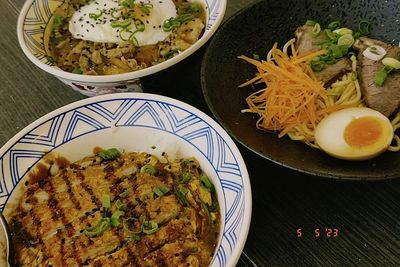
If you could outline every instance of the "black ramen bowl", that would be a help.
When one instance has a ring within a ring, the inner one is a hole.
[[[256,69],[251,65],[236,57],[243,54],[250,56],[257,54],[264,58],[274,42],[278,42],[281,48],[285,42],[294,37],[294,32],[297,27],[304,24],[308,19],[313,19],[325,25],[334,20],[339,20],[343,25],[357,30],[359,21],[364,20],[370,21],[373,27],[370,37],[392,43],[399,44],[400,32],[400,1],[380,1],[366,0],[352,1],[338,0],[334,1],[318,0],[286,0],[284,1],[262,1],[240,11],[228,20],[219,30],[209,45],[202,64],[201,77],[202,86],[206,101],[214,115],[227,131],[242,144],[259,155],[280,165],[302,172],[323,177],[342,179],[375,180],[394,178],[400,177],[400,153],[386,152],[373,159],[359,162],[355,161],[347,161],[336,159],[316,149],[311,148],[300,142],[295,142],[286,137],[279,139],[276,134],[260,131],[255,126],[258,116],[250,114],[242,114],[241,110],[246,108],[245,98],[255,90],[248,87],[239,89],[238,85],[255,75]]]

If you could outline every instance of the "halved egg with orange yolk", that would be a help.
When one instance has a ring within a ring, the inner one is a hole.
[[[321,121],[316,128],[315,135],[316,142],[324,152],[330,155],[341,159],[352,160],[365,160],[376,156],[387,150],[393,139],[393,128],[388,118],[376,110],[364,107],[346,108],[345,109],[332,113]]]

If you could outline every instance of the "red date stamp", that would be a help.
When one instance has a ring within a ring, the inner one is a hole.
[[[329,238],[337,238],[339,235],[339,229],[337,228],[314,228],[312,233],[315,238],[320,238],[324,237]],[[302,228],[298,228],[296,231],[296,236],[301,239],[306,232]],[[308,235],[308,232],[307,233]]]

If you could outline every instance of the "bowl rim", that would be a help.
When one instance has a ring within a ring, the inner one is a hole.
[[[235,157],[240,168],[243,184],[244,204],[242,227],[237,238],[237,242],[230,257],[226,260],[226,266],[235,266],[239,259],[246,243],[251,222],[252,212],[252,193],[250,180],[247,168],[241,153],[230,135],[216,121],[199,109],[184,102],[173,98],[156,94],[131,92],[129,93],[118,93],[101,95],[76,101],[60,107],[40,117],[25,127],[16,134],[0,148],[0,156],[4,155],[12,148],[14,144],[18,143],[21,138],[34,129],[51,119],[63,113],[72,111],[74,109],[94,103],[127,98],[164,102],[186,110],[194,114],[200,118],[211,127],[226,141]],[[222,238],[224,226],[222,224],[219,240],[220,245]],[[11,190],[7,199],[8,200],[13,191]],[[12,188],[15,189],[17,185]],[[214,263],[216,260],[214,257]]]
[[[33,63],[38,67],[47,72],[54,75],[59,78],[77,82],[96,83],[112,83],[136,79],[153,74],[162,70],[170,67],[186,58],[192,54],[205,44],[213,35],[221,24],[224,17],[228,0],[215,0],[220,2],[218,17],[215,18],[214,23],[208,30],[205,24],[205,30],[201,38],[187,49],[172,58],[153,66],[152,66],[139,70],[121,74],[105,75],[85,75],[70,73],[53,66],[47,65],[34,56],[28,48],[25,42],[23,29],[25,19],[29,9],[36,0],[27,0],[24,4],[19,14],[17,22],[17,35],[19,44],[25,55]]]

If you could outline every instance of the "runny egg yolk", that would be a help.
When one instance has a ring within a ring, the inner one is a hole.
[[[367,116],[365,117],[361,117],[353,119],[346,127],[344,133],[344,138],[346,142],[349,146],[359,148],[368,146],[372,145],[378,141],[379,141],[383,131],[382,125],[379,120],[371,116]]]

